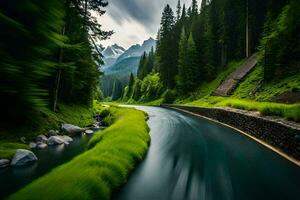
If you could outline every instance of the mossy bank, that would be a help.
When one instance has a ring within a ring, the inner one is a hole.
[[[122,108],[112,106],[108,108],[104,108],[100,113],[110,125],[107,129],[95,135],[89,143],[89,150],[67,163],[55,169],[50,173],[43,177],[35,181],[18,192],[9,197],[9,199],[26,199],[31,200],[44,198],[60,200],[77,199],[110,199],[112,192],[125,183],[130,173],[138,163],[142,160],[146,153],[150,142],[149,129],[146,122],[147,117],[145,113],[134,109]]]

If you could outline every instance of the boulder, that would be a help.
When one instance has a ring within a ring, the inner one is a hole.
[[[37,144],[33,142],[32,141],[29,145],[30,148],[33,149],[37,147]]]
[[[45,143],[40,142],[38,143],[37,144],[37,148],[39,149],[43,149],[47,147],[48,145]]]
[[[45,135],[40,135],[36,137],[36,142],[38,142],[47,143],[48,139]]]
[[[48,134],[49,137],[53,136],[57,136],[58,135],[58,131],[52,130],[51,129],[48,133]]]
[[[70,137],[65,135],[61,136],[57,136],[61,139],[64,140],[65,143],[69,143],[73,141],[74,140]]]
[[[47,144],[50,146],[59,145],[64,143],[65,141],[58,136],[52,136],[48,139]]]
[[[0,169],[8,167],[10,164],[10,160],[6,159],[0,159]]]
[[[15,167],[28,165],[33,163],[37,161],[38,160],[35,154],[32,152],[28,150],[22,149],[18,149],[15,154],[11,162],[11,166]]]
[[[90,130],[86,130],[85,133],[89,135],[94,133],[94,131]]]
[[[82,128],[79,127],[74,125],[68,124],[63,124],[61,128],[63,132],[67,134],[68,135],[72,135],[70,136],[80,134],[82,132]]]

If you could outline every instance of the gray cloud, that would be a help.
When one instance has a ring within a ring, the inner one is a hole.
[[[121,25],[127,21],[131,21],[133,20],[138,22],[144,26],[148,31],[152,33],[157,31],[159,24],[160,17],[164,6],[168,3],[175,8],[178,0],[108,0],[109,6],[107,9],[107,13],[117,24]],[[184,3],[190,4],[191,0],[180,0]]]

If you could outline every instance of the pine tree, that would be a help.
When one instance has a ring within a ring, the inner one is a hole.
[[[181,9],[181,4],[180,0],[178,0],[177,8],[176,13],[176,20],[179,21],[181,17],[182,12]]]
[[[183,92],[187,89],[186,84],[187,78],[188,80],[187,70],[188,66],[187,53],[187,47],[188,49],[187,43],[187,39],[184,27],[182,30],[180,41],[179,43],[179,47],[178,66],[178,74],[176,78],[177,84],[178,89],[182,92]]]
[[[134,76],[131,72],[128,86],[128,92],[127,96],[129,99],[132,95],[134,87],[135,81],[135,80]]]
[[[193,38],[193,34],[191,33],[190,33],[187,44],[187,56],[188,66],[189,70],[186,71],[190,74],[188,74],[188,78],[187,87],[188,87],[190,91],[194,90],[197,85],[202,81],[200,78],[199,62],[197,52],[196,46]]]
[[[145,51],[141,57],[138,68],[137,77],[142,80],[143,78],[144,76],[145,78],[146,71],[145,66],[146,68],[147,56]]]
[[[192,0],[192,4],[191,8],[192,16],[195,17],[198,15],[198,4],[197,0]]]
[[[183,6],[182,10],[181,19],[187,18],[186,17],[187,13],[186,10],[186,6],[184,3]]]
[[[161,26],[159,34],[159,41],[157,45],[157,50],[156,50],[158,58],[158,69],[160,73],[163,82],[165,87],[173,88],[175,85],[175,77],[177,73],[176,64],[176,57],[174,60],[174,41],[173,43],[174,35],[173,30],[175,22],[174,17],[173,11],[169,5],[167,5],[164,9],[161,21]]]

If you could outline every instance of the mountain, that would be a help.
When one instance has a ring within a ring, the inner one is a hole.
[[[137,73],[140,58],[144,52],[149,53],[151,50],[153,46],[154,50],[156,46],[156,40],[150,37],[149,39],[144,41],[142,45],[138,44],[132,45],[129,49],[125,50],[117,59],[111,55],[116,55],[114,54],[109,52],[110,50],[111,48],[107,50],[106,49],[101,53],[106,53],[106,55],[109,53],[110,60],[106,57],[106,64],[110,61],[112,62],[109,62],[114,64],[104,66],[103,68],[104,74],[103,81],[106,84],[103,84],[103,90],[105,95],[107,96],[111,94],[111,88],[108,88],[109,85],[113,85],[113,81],[117,80],[121,82],[122,86],[124,86],[128,83],[130,74],[132,73],[136,75]]]
[[[117,63],[126,58],[133,57],[141,57],[144,52],[148,53],[150,52],[152,47],[155,48],[156,46],[156,40],[154,40],[151,36],[149,39],[144,41],[142,45],[137,44],[132,46],[127,50],[117,59],[116,63]]]
[[[103,67],[105,69],[111,66],[115,63],[119,56],[123,54],[125,51],[126,50],[122,47],[116,44],[114,44],[114,45],[106,47],[102,52],[103,58],[103,60],[105,64]]]

